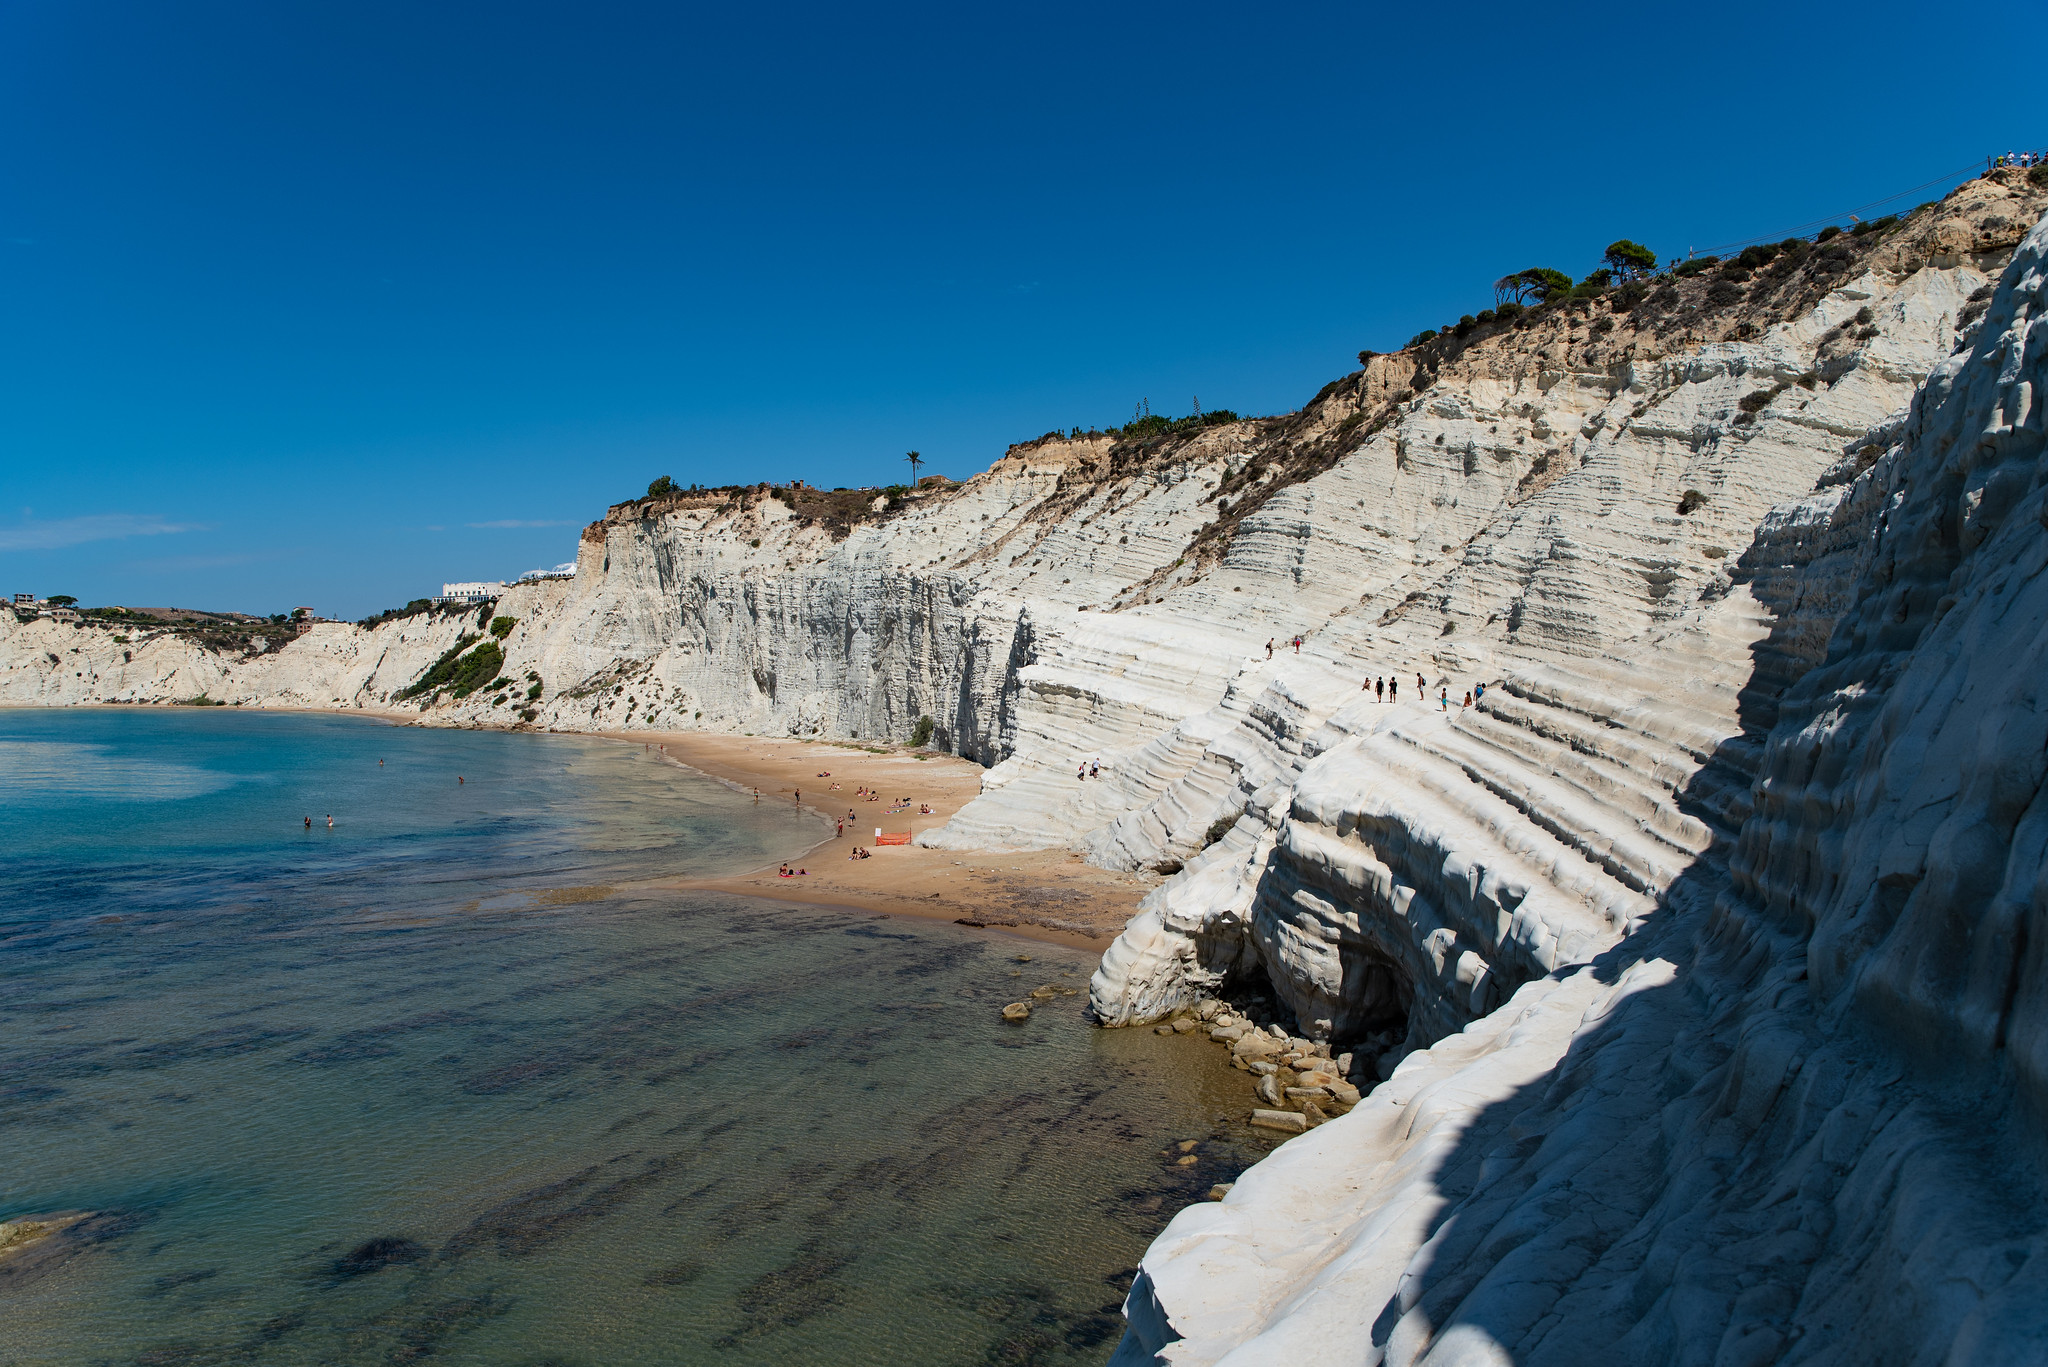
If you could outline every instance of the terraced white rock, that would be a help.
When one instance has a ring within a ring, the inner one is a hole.
[[[1840,489],[1774,515],[1757,536],[1759,560],[1779,567],[1778,647],[1758,655],[1781,678],[1792,660],[1812,664],[1773,704],[1776,723],[1753,762],[1753,796],[1725,867],[1711,851],[1664,884],[1656,913],[1592,961],[1525,982],[1506,1005],[1410,1057],[1350,1115],[1287,1144],[1217,1203],[1184,1211],[1148,1252],[1119,1361],[1567,1364],[1584,1362],[2019,1363],[2048,1353],[2048,1236],[2042,1233],[2040,1115],[2048,1098],[2047,827],[2048,731],[2039,686],[2048,645],[2048,442],[2034,397],[2048,382],[2048,342],[2034,320],[2048,299],[2048,224],[2033,232],[2001,284],[1978,342],[1938,367],[1893,449]],[[1822,591],[1801,599],[1782,592],[1795,564],[1827,564]]]

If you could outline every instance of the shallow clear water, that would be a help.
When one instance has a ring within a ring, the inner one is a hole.
[[[0,1263],[0,1363],[1021,1363],[1102,1362],[1122,1327],[1114,1309],[1142,1247],[1171,1214],[1263,1150],[1222,1115],[1242,1116],[1242,1080],[1194,1040],[1088,1028],[1078,995],[1057,996],[1021,1028],[1001,1024],[996,1008],[1038,985],[1085,989],[1088,955],[936,924],[641,887],[652,876],[750,867],[797,852],[818,833],[789,809],[762,806],[634,748],[575,738],[423,731],[322,716],[0,711],[0,1219],[68,1209],[97,1214],[37,1255]]]

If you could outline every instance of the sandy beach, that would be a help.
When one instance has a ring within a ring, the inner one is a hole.
[[[1065,850],[1021,853],[971,852],[873,844],[874,831],[918,833],[942,825],[980,790],[982,767],[954,756],[821,741],[696,733],[601,733],[611,740],[660,748],[670,760],[758,794],[763,801],[800,805],[819,818],[821,843],[790,861],[808,873],[784,879],[773,864],[728,878],[672,880],[661,886],[704,889],[985,925],[1028,937],[1100,950],[1116,936],[1157,877],[1097,869]],[[855,795],[863,787],[883,793],[881,801],[864,802]],[[854,815],[843,838],[833,832],[851,808]],[[849,857],[857,843],[874,856],[857,862]],[[909,810],[889,816],[897,798],[909,798]]]

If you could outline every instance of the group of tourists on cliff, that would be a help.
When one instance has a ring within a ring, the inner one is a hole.
[[[2044,152],[2027,152],[2015,153],[2009,152],[2002,156],[1994,157],[1992,164],[1994,169],[2005,167],[2018,167],[2024,169],[2044,164]]]
[[[1376,701],[1398,703],[1398,677],[1384,676],[1370,679],[1362,684],[1362,691],[1374,693]],[[1477,684],[1463,695],[1461,707],[1470,707],[1484,696],[1485,684]],[[1446,684],[1440,688],[1439,702],[1441,710],[1448,712],[1448,689]],[[1417,693],[1426,698],[1426,678],[1418,673],[1416,681]]]
[[[1376,676],[1367,680],[1361,685],[1362,691],[1374,694],[1376,700],[1385,703],[1398,703],[1399,678],[1395,676]],[[1464,693],[1461,707],[1470,708],[1484,696],[1485,686],[1482,682]],[[1427,701],[1427,683],[1425,677],[1419,672],[1416,679],[1416,693]],[[1441,711],[1447,712],[1449,704],[1447,684],[1440,688],[1439,702]],[[1298,655],[1304,638],[1297,634],[1288,641]],[[1267,659],[1272,659],[1276,640],[1269,639],[1265,646]],[[1088,776],[1085,764],[1082,773],[1076,776],[1084,778]]]

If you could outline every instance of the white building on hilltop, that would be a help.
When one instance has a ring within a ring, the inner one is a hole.
[[[478,603],[499,597],[507,587],[504,583],[496,581],[469,581],[465,582],[448,582],[443,584],[441,595],[433,601],[439,603]]]
[[[517,582],[524,583],[544,581],[573,579],[576,574],[576,561],[560,563],[551,569],[534,569],[520,575]]]

